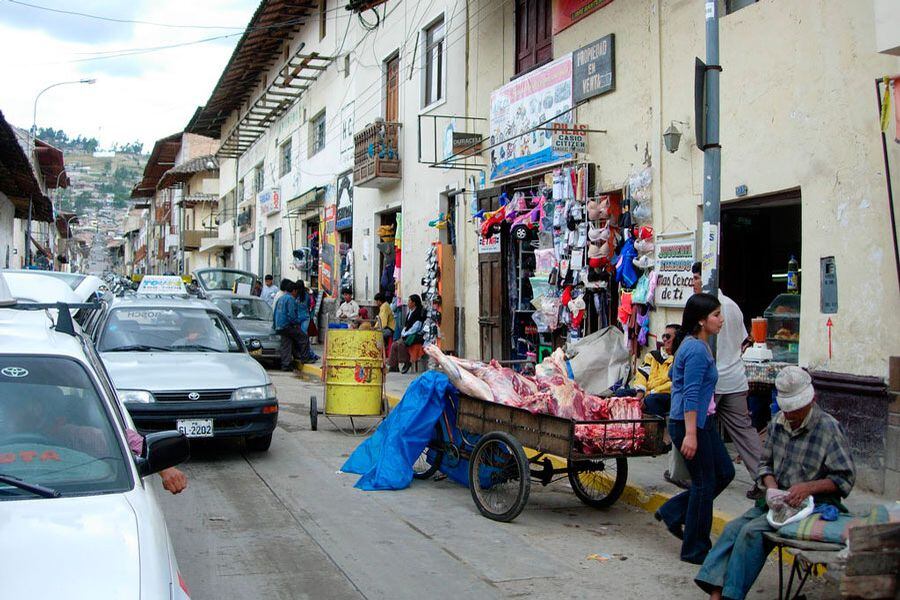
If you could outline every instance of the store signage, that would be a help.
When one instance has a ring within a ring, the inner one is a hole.
[[[612,0],[552,0],[552,29],[554,36],[590,14],[612,2]]]
[[[322,240],[320,255],[319,274],[319,283],[322,290],[329,296],[333,297],[335,293],[333,276],[336,260],[339,255],[337,251],[337,236],[335,227],[336,217],[336,207],[333,203],[325,206],[324,222],[320,225],[321,229],[320,236]],[[331,202],[334,202],[333,196]]]
[[[655,306],[684,308],[688,298],[692,295],[693,277],[691,269],[694,262],[694,251],[695,243],[693,232],[676,235],[661,235],[656,238],[656,270],[658,274],[655,296]]]
[[[273,188],[259,193],[257,197],[260,207],[260,214],[265,215],[280,211],[282,207],[280,191],[278,188]]]
[[[482,152],[482,144],[483,136],[477,133],[457,132],[453,132],[452,137],[452,155],[465,156],[476,156]]]
[[[339,149],[342,162],[346,163],[353,160],[354,142],[354,107],[355,103],[352,101],[344,105],[341,109],[341,123],[340,142]]]
[[[820,288],[820,311],[824,314],[836,314],[838,311],[838,288],[835,258],[832,256],[820,258],[821,283]]]
[[[587,146],[587,125],[580,125],[576,124],[571,126],[563,123],[553,123],[552,130],[551,147],[554,152],[565,153],[585,153]]]
[[[610,92],[615,89],[615,39],[614,34],[609,34],[573,52],[573,101],[576,105],[590,98]]]
[[[572,53],[524,75],[496,90],[491,95],[490,120],[491,144],[496,146],[491,149],[491,179],[495,181],[514,175],[538,169],[573,158],[571,153],[554,152],[551,146],[551,133],[546,125],[551,122],[574,125],[572,94]]]
[[[480,236],[478,239],[478,254],[484,254],[499,253],[501,250],[500,234],[496,234],[489,237],[484,237]]]
[[[337,196],[336,219],[336,229],[343,230],[352,228],[353,212],[353,170],[348,170],[338,176],[336,182]]]
[[[178,276],[145,275],[142,279],[139,287],[136,293],[141,294],[166,295],[182,295],[187,293],[182,278]]]

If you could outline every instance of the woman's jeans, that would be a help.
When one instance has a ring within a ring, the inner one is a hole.
[[[697,429],[697,450],[693,458],[686,462],[691,478],[690,489],[671,498],[658,510],[659,514],[670,529],[684,527],[681,560],[696,564],[701,564],[711,548],[710,532],[713,514],[713,501],[731,482],[735,474],[734,466],[717,431],[714,416],[709,416],[703,429]],[[675,446],[680,448],[685,436],[685,422],[680,420],[670,420],[669,432]]]

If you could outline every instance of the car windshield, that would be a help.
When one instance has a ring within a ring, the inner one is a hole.
[[[42,497],[28,489],[28,484],[55,490],[63,496],[115,492],[130,489],[131,479],[123,448],[95,387],[83,366],[72,360],[62,358],[8,355],[0,355],[0,477],[0,501]]]
[[[249,273],[213,270],[199,273],[197,275],[203,287],[207,290],[235,290],[235,284],[244,284],[252,288],[256,276]]]
[[[111,311],[99,340],[98,348],[100,352],[242,352],[242,346],[221,314],[215,311],[198,308],[164,307],[122,307]]]
[[[273,312],[271,307],[263,300],[256,298],[222,298],[215,300],[215,303],[225,314],[233,319],[242,320],[273,321]]]

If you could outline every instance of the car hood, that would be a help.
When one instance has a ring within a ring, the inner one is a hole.
[[[140,560],[138,528],[134,511],[123,495],[113,494],[70,498],[0,501],[0,587],[4,598],[113,598],[126,600],[140,598]]]
[[[240,319],[232,319],[231,322],[242,338],[246,339],[249,337],[262,337],[275,335],[272,322],[260,320]]]
[[[247,353],[171,352],[108,352],[100,354],[117,389],[160,391],[219,389],[264,385],[269,382],[264,369]]]

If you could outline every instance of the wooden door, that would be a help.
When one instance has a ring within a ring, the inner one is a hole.
[[[385,120],[388,122],[399,122],[399,53],[385,61]]]
[[[516,0],[516,42],[515,71],[516,75],[526,72],[552,60],[552,23],[551,0]]]
[[[506,337],[506,320],[503,316],[507,310],[508,296],[505,281],[504,239],[501,233],[501,243],[495,252],[479,252],[479,322],[481,359],[485,361],[504,358],[504,341]],[[500,188],[479,191],[477,196],[480,209],[488,211],[498,210],[499,204]]]

